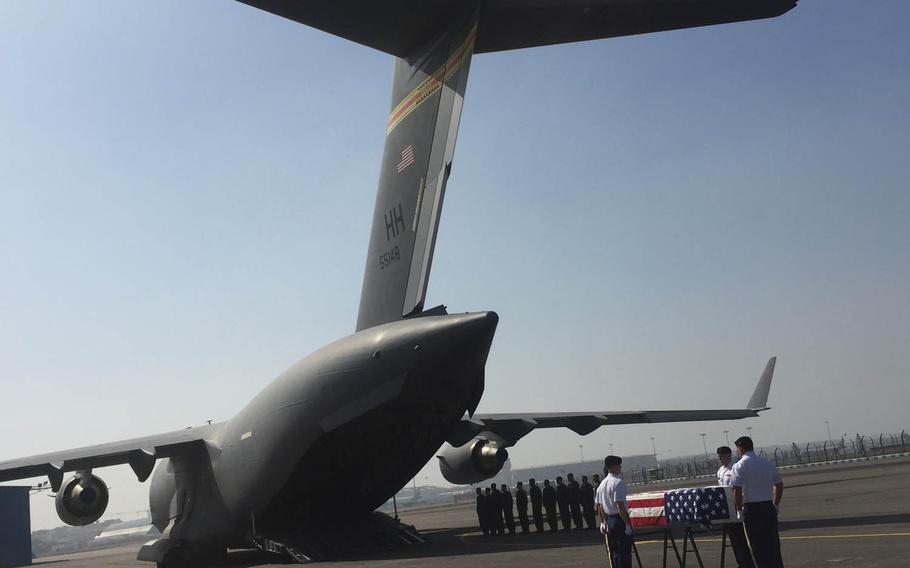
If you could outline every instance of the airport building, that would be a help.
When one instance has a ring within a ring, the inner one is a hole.
[[[531,467],[527,468],[513,469],[509,459],[495,478],[477,485],[487,486],[495,481],[498,485],[505,483],[514,488],[516,482],[521,481],[526,484],[530,478],[536,479],[540,485],[544,479],[550,479],[552,483],[558,475],[566,479],[567,473],[573,473],[578,482],[584,474],[591,479],[594,473],[603,477],[603,457],[593,460]],[[647,479],[658,469],[657,457],[650,455],[643,455],[623,456],[623,471],[629,479]]]
[[[30,505],[29,500],[30,488],[26,486],[0,486],[0,568],[11,568],[31,565],[32,555],[30,521]]]
[[[558,476],[566,477],[568,473],[572,473],[580,482],[581,476],[586,475],[590,478],[595,474],[603,476],[603,457],[595,460],[518,469],[511,469],[509,481],[511,485],[520,480],[526,483],[528,479],[534,478],[540,483],[544,478],[552,481]],[[657,461],[654,455],[638,455],[636,456],[623,456],[623,470],[627,475],[636,472],[647,472],[658,467]]]

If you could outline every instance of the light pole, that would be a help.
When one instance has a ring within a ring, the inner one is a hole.
[[[825,420],[826,427],[828,438],[828,440],[832,440],[830,425],[828,420]]]
[[[723,432],[725,435],[726,443],[729,448],[730,443],[729,438],[729,430],[724,430]]]
[[[751,440],[752,436],[752,429],[754,429],[750,426],[746,428],[749,437]]]
[[[585,463],[584,462],[583,444],[580,444],[579,447],[580,451],[581,463]]]
[[[706,461],[706,462],[709,460],[706,443],[706,433],[701,433],[700,436],[702,437],[703,445]]]
[[[656,464],[656,467],[659,468],[660,466],[659,459],[657,455],[655,444],[655,438],[652,436],[650,439],[652,447],[652,452],[654,456]]]

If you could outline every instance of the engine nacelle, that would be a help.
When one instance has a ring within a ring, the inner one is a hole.
[[[469,442],[459,447],[447,446],[438,457],[441,472],[445,479],[454,484],[463,485],[476,483],[494,477],[502,468],[508,458],[508,451],[497,442],[482,438],[475,438]]]
[[[96,522],[104,513],[109,503],[109,492],[105,483],[99,478],[89,473],[80,473],[66,480],[57,493],[55,502],[58,515],[63,522],[72,526],[83,526]]]

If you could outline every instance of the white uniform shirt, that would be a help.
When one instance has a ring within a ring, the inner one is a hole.
[[[721,465],[717,472],[717,482],[719,486],[732,486],[732,467]]]
[[[620,513],[616,503],[623,502],[628,510],[628,499],[627,501],[628,489],[627,485],[622,478],[611,473],[602,481],[596,493],[597,502],[600,504],[604,511],[605,515],[615,515]]]
[[[743,488],[743,503],[752,503],[772,500],[772,486],[783,481],[776,467],[769,461],[748,451],[732,468],[732,486]]]

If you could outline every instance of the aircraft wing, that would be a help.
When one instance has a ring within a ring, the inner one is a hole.
[[[798,0],[481,0],[475,53],[481,53],[638,34],[774,17],[794,8]],[[238,0],[246,4],[399,57],[407,57],[436,37],[465,3],[461,0]]]
[[[0,462],[0,482],[48,475],[54,492],[58,490],[65,472],[84,470],[121,464],[129,464],[141,482],[145,481],[151,473],[157,459],[189,454],[204,449],[204,440],[217,431],[220,424],[211,424],[150,436],[34,456],[10,461]]]
[[[669,410],[615,411],[591,412],[548,413],[484,414],[476,414],[471,417],[466,416],[449,437],[449,443],[453,446],[461,446],[480,433],[491,433],[502,439],[506,447],[514,445],[519,439],[538,428],[567,428],[581,435],[587,435],[602,426],[607,425],[720,420],[732,420],[758,416],[761,411],[770,409],[767,405],[771,382],[777,358],[773,356],[767,363],[756,387],[745,408],[739,409]]]

